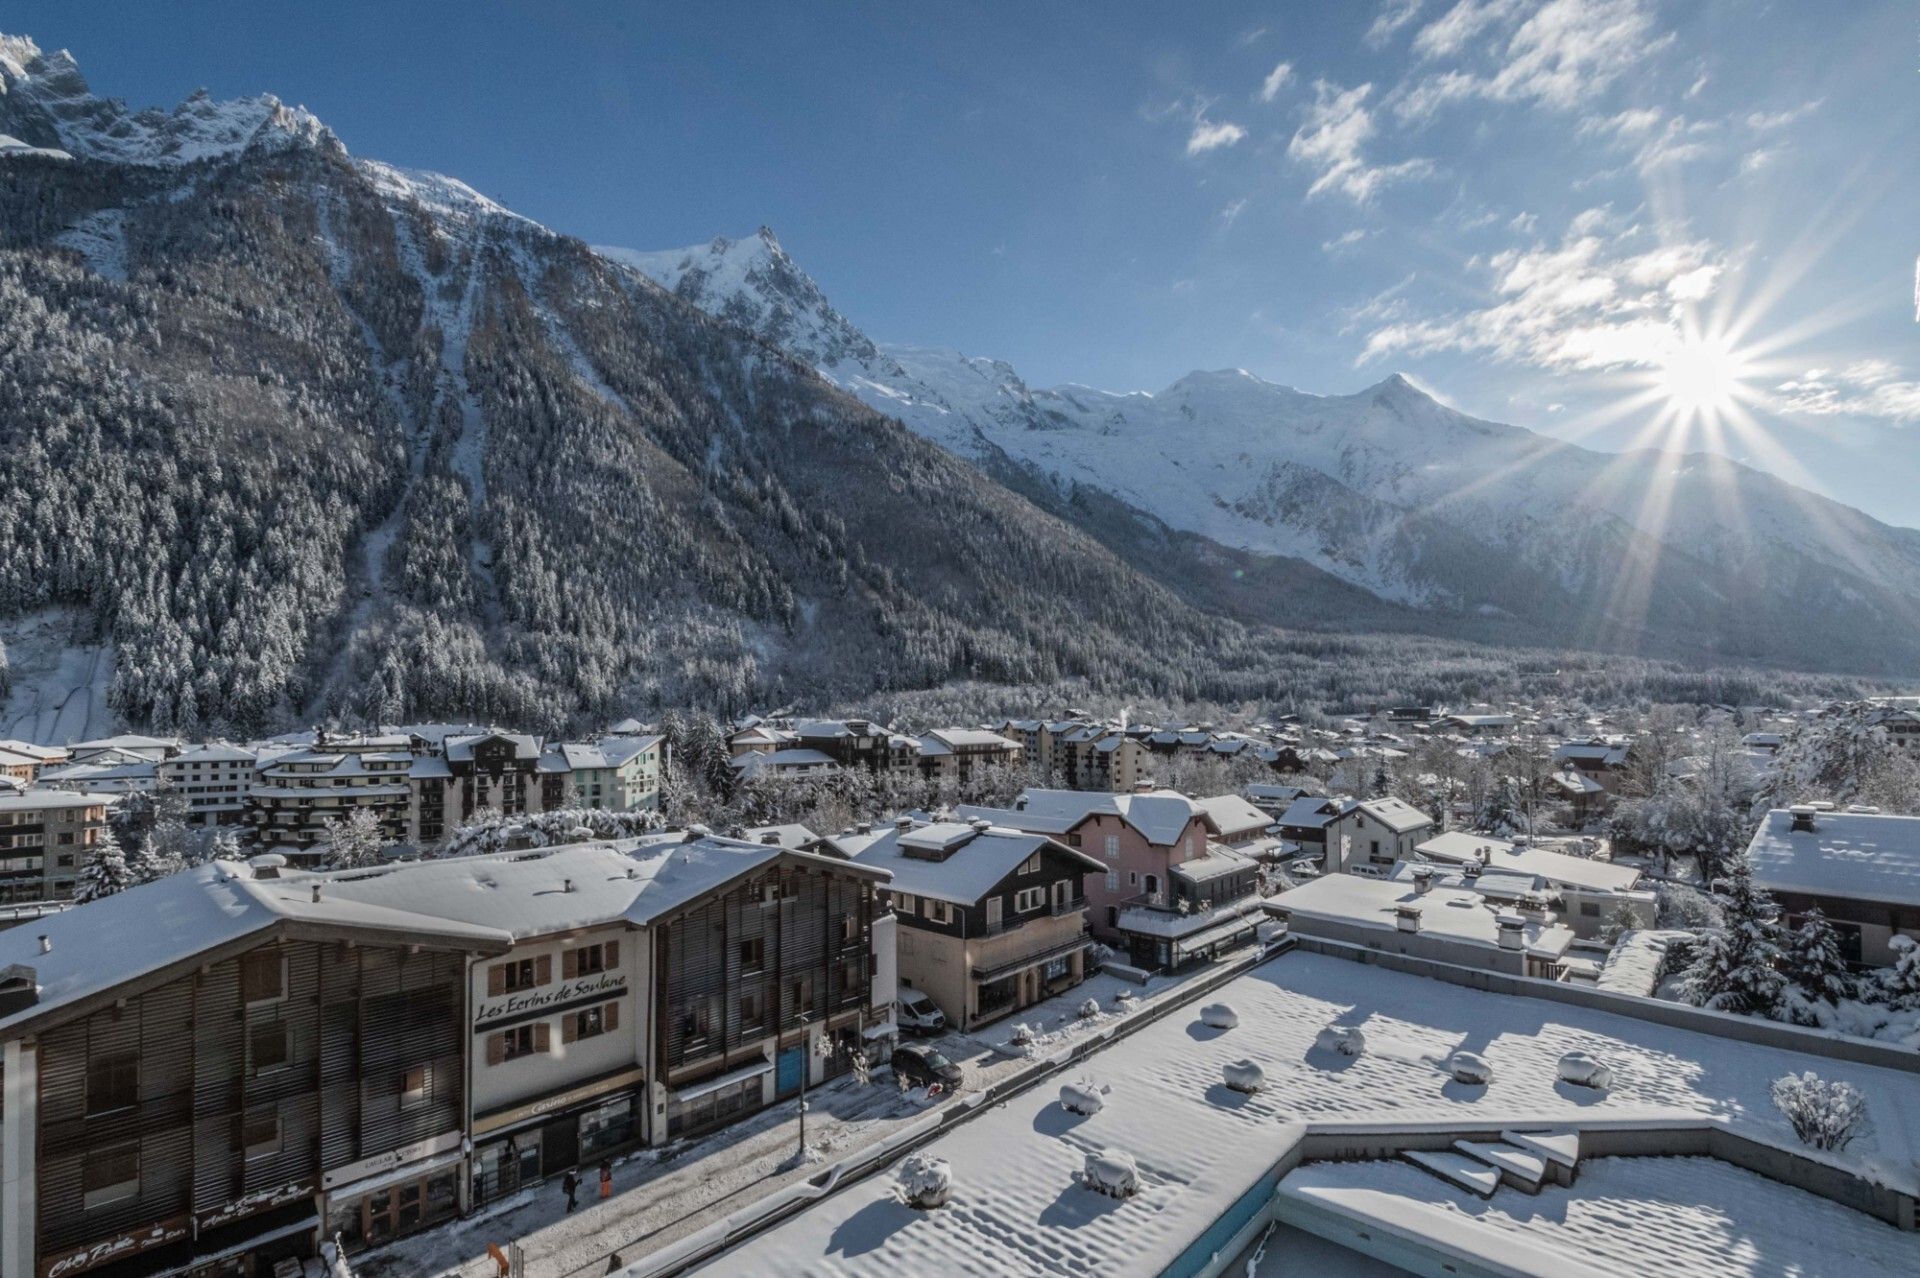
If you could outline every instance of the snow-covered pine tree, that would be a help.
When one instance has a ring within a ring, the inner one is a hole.
[[[363,868],[377,864],[385,842],[378,816],[371,808],[359,807],[349,813],[345,819],[329,818],[325,823],[328,852],[328,869],[347,870]]]
[[[1888,942],[1896,957],[1893,964],[1876,972],[1874,980],[1863,987],[1861,992],[1900,1010],[1920,1009],[1920,945],[1907,936],[1896,934]]]
[[[1692,961],[1680,978],[1679,993],[1689,1003],[1717,1010],[1753,1015],[1771,1015],[1780,1005],[1785,989],[1783,934],[1772,899],[1753,883],[1749,864],[1743,856],[1732,860],[1727,877],[1714,884],[1724,912],[1721,926],[1704,934],[1695,948]]]
[[[1789,933],[1786,954],[1786,969],[1789,979],[1806,997],[1835,1003],[1855,996],[1856,983],[1842,954],[1839,935],[1817,907],[1809,910],[1801,926]]]
[[[134,885],[137,881],[125,858],[117,837],[110,826],[100,831],[98,839],[80,870],[74,891],[74,900],[81,905],[120,892]]]

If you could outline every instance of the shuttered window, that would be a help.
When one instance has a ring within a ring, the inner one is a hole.
[[[565,1017],[562,1023],[562,1043],[569,1043],[610,1033],[619,1027],[619,1005],[617,1001],[592,1007]]]
[[[550,1026],[543,1021],[528,1025],[518,1026],[489,1036],[487,1042],[487,1059],[490,1066],[531,1055],[547,1053],[550,1049]]]
[[[507,993],[540,987],[552,981],[552,955],[541,955],[536,957],[516,959],[490,965],[488,969],[488,997],[498,997]]]

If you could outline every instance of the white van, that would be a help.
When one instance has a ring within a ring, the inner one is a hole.
[[[909,988],[901,988],[898,993],[897,1006],[897,1023],[903,1032],[911,1034],[931,1035],[943,1031],[947,1025],[944,1013],[924,992]]]

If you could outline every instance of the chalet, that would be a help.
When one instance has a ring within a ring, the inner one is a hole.
[[[1302,857],[1317,859],[1329,872],[1339,867],[1327,858],[1329,828],[1354,804],[1352,800],[1309,795],[1295,798],[1278,816],[1275,824],[1282,839],[1297,846]]]
[[[0,1272],[44,1278],[170,1272],[220,1254],[251,1255],[256,1265],[312,1254],[321,1233],[369,1243],[448,1219],[463,1203],[465,973],[469,956],[504,951],[509,938],[497,931],[327,896],[321,886],[285,880],[274,869],[217,861],[0,934],[0,1043],[6,1120],[0,1131]]]
[[[1893,937],[1903,935],[1920,941],[1920,817],[1832,811],[1808,804],[1769,811],[1746,849],[1756,883],[1771,894],[1791,923],[1797,924],[1814,907],[1822,911],[1839,935],[1845,956],[1852,962],[1880,967],[1894,962]]]
[[[1346,807],[1326,825],[1327,870],[1339,873],[1362,867],[1385,871],[1398,861],[1411,859],[1415,846],[1427,837],[1434,824],[1432,818],[1398,799],[1382,798],[1359,801]]]
[[[829,842],[858,865],[889,872],[887,892],[896,924],[895,943],[900,983],[925,992],[963,1031],[1019,1010],[1078,984],[1086,976],[1087,901],[1082,884],[1090,872],[1103,870],[1102,863],[1047,836],[996,826],[984,818],[931,823],[904,817],[880,831],[835,838]]]

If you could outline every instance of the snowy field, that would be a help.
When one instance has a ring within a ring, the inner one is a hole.
[[[1511,1260],[1519,1244],[1546,1248],[1596,1273],[1633,1275],[1647,1273],[1790,1275],[1920,1275],[1920,1234],[1906,1233],[1871,1217],[1717,1160],[1701,1158],[1606,1158],[1583,1161],[1574,1187],[1549,1186],[1533,1197],[1507,1189],[1484,1201],[1404,1162],[1315,1163],[1288,1176],[1288,1187],[1398,1228],[1414,1229],[1478,1256]]]
[[[0,739],[15,739],[43,745],[59,745],[111,735],[119,726],[106,701],[115,666],[111,647],[76,641],[82,624],[77,615],[65,609],[47,609],[0,624],[0,643],[4,643],[12,672],[10,694],[0,700]]]
[[[1296,1137],[1288,1125],[1303,1121],[1460,1121],[1482,1126],[1573,1118],[1716,1117],[1790,1144],[1794,1137],[1767,1097],[1771,1079],[1806,1067],[1854,1083],[1868,1095],[1874,1130],[1856,1142],[1848,1157],[1909,1180],[1920,1139],[1920,1079],[1545,1002],[1481,993],[1329,957],[1294,953],[1234,981],[1213,996],[1236,1009],[1237,1028],[1211,1030],[1185,1009],[1092,1058],[1078,1072],[1109,1088],[1101,1113],[1079,1117],[1061,1109],[1054,1086],[1038,1087],[925,1147],[951,1164],[955,1188],[950,1206],[926,1213],[902,1205],[887,1175],[862,1182],[718,1260],[705,1271],[717,1274],[1152,1273],[1170,1263],[1269,1168]],[[1124,1151],[1138,1161],[1144,1191],[1124,1202],[1095,1193],[1079,1184],[1087,1153],[1103,1149]],[[1557,1058],[1576,1049],[1611,1065],[1615,1084],[1606,1095],[1556,1081]],[[1475,1051],[1492,1063],[1493,1079],[1483,1087],[1456,1084],[1436,1063],[1455,1050]],[[1316,1050],[1314,1036],[1331,1023],[1362,1028],[1367,1052],[1355,1059]],[[1264,1067],[1268,1086],[1252,1097],[1227,1090],[1222,1065],[1246,1057]]]

